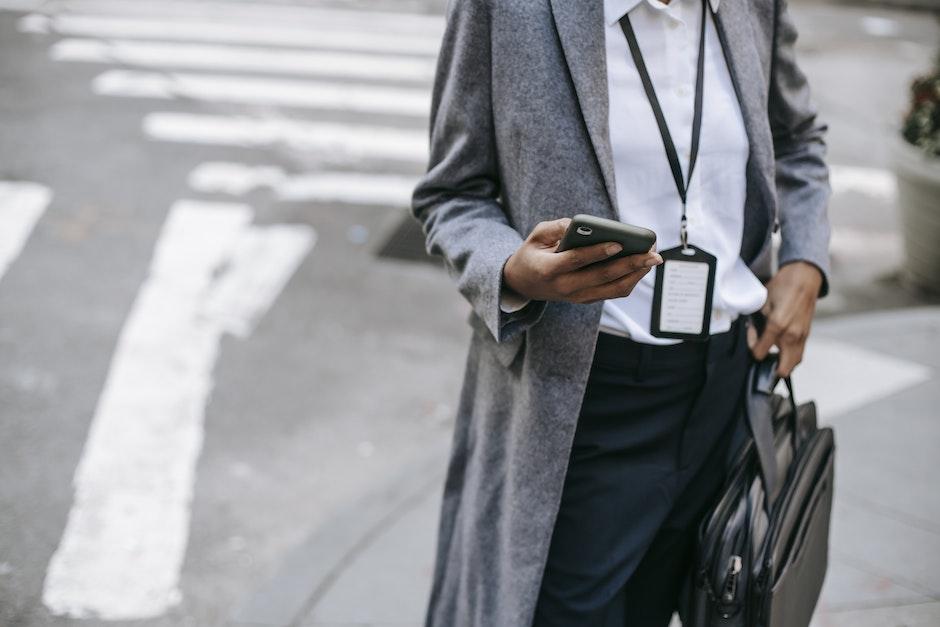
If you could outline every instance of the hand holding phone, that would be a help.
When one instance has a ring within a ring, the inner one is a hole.
[[[622,246],[623,250],[609,258],[614,259],[645,253],[652,249],[656,241],[656,234],[651,230],[604,218],[583,214],[578,214],[573,217],[555,252],[559,252],[606,242],[616,242]]]
[[[649,270],[663,261],[652,249],[656,235],[645,229],[632,231],[638,228],[608,220],[605,222],[620,226],[612,229],[610,224],[596,222],[604,219],[580,214],[574,218],[564,218],[539,223],[503,267],[504,284],[523,297],[538,300],[589,303],[628,295]],[[568,230],[572,231],[568,245],[564,244]],[[592,230],[588,233],[584,228],[578,233],[579,226]],[[611,233],[611,240],[596,239],[606,237]]]

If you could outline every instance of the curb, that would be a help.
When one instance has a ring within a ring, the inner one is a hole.
[[[298,627],[354,560],[368,550],[384,531],[421,503],[431,491],[438,490],[443,482],[443,470],[447,459],[434,454],[416,462],[390,481],[378,485],[370,494],[356,502],[314,532],[298,546],[290,550],[272,578],[251,594],[246,602],[232,614],[227,624],[233,627]]]

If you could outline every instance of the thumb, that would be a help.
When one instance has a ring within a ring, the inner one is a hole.
[[[753,350],[754,347],[758,341],[758,337],[756,329],[753,325],[748,325],[747,330],[747,342],[749,349]]]
[[[554,220],[541,222],[534,228],[530,237],[531,240],[537,242],[547,245],[555,245],[558,241],[562,239],[572,219],[566,217]]]

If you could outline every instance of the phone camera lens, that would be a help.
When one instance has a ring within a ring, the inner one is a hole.
[[[588,227],[584,226],[580,226],[575,230],[578,234],[586,236],[591,235],[592,231],[592,229]]]

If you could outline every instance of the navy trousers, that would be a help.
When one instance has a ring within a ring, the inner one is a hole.
[[[737,320],[730,332],[714,335],[707,342],[660,346],[644,345],[622,337],[601,332],[580,413],[535,615],[533,627],[667,627],[678,602],[683,578],[691,563],[696,527],[725,480],[729,450],[739,420],[747,369],[750,362],[743,319]]]

